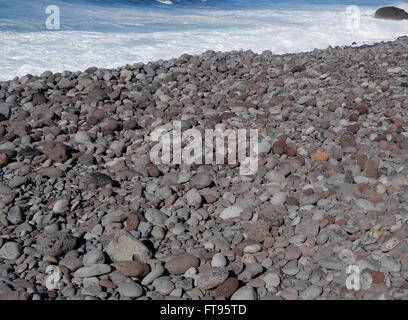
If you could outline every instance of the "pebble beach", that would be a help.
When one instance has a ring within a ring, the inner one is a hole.
[[[44,72],[38,76],[28,75],[0,82],[0,300],[224,300],[406,300],[408,296],[408,152],[408,36],[391,41],[359,47],[332,47],[293,54],[276,55],[271,52],[234,51],[226,52],[207,51],[199,55],[185,54],[173,59],[131,64],[115,69],[89,68],[80,72]],[[151,161],[152,132],[159,128],[170,133],[175,120],[181,121],[182,129],[257,129],[259,134],[258,169],[254,175],[239,175],[239,164],[156,164]],[[349,265],[359,269],[359,288],[350,288],[347,284]],[[56,287],[50,287],[49,277],[55,277]]]

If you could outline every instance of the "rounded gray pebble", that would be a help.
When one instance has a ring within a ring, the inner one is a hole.
[[[323,290],[321,286],[315,285],[311,285],[311,286],[307,288],[307,289],[300,293],[300,297],[304,300],[313,300],[317,298],[317,297],[321,295],[322,291]]]
[[[138,284],[134,282],[122,282],[118,284],[118,290],[120,294],[121,295],[125,297],[135,298],[140,297],[143,293],[143,288]]]
[[[22,252],[22,248],[21,245],[16,242],[14,242],[10,241],[12,242],[7,242],[1,247],[0,252],[0,258],[2,259],[9,260],[13,260],[17,259],[21,256]]]
[[[231,296],[231,300],[255,300],[257,299],[257,295],[256,292],[253,287],[247,286],[245,286],[240,288]]]

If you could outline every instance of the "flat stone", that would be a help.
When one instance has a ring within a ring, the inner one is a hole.
[[[8,183],[8,186],[9,184],[10,188],[15,189],[26,183],[28,181],[27,177],[23,176],[14,176]]]
[[[39,168],[37,172],[41,174],[50,178],[60,178],[64,176],[65,174],[66,173],[62,170],[58,168],[52,167],[48,167],[50,168]]]
[[[231,277],[221,284],[216,288],[214,293],[216,297],[223,297],[228,298],[237,290],[239,286],[239,282],[237,278],[233,277]]]
[[[87,267],[83,267],[79,269],[75,272],[73,276],[75,277],[84,278],[97,276],[109,273],[111,272],[111,268],[109,265],[105,264],[94,264],[94,265]]]
[[[74,272],[80,268],[84,265],[82,260],[80,258],[72,256],[67,256],[69,257],[64,257],[58,264],[67,268],[72,272]]]
[[[262,250],[261,246],[257,244],[252,244],[254,245],[249,245],[244,247],[244,253],[254,253],[258,252]]]
[[[395,237],[390,239],[389,240],[382,244],[381,249],[382,252],[388,252],[395,248],[400,242],[398,238]]]

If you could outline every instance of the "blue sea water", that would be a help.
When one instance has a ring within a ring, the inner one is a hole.
[[[372,18],[372,14],[379,7],[392,4],[408,10],[408,1],[364,0],[288,0],[284,1],[272,0],[11,0],[0,0],[0,79],[8,79],[28,73],[36,74],[45,71],[80,70],[90,66],[114,67],[129,63],[176,57],[184,53],[199,53],[209,49],[226,51],[231,50],[250,49],[256,52],[271,50],[276,53],[297,52],[338,45],[389,40],[408,33],[408,21],[385,21]],[[59,8],[60,25],[58,30],[48,30],[45,25],[49,15],[45,10],[50,4]],[[359,28],[349,29],[346,24],[347,16],[346,8],[351,5],[358,6],[360,14]]]
[[[45,23],[47,16],[44,9],[51,4],[59,7],[61,16],[61,29],[67,31],[114,32],[149,32],[172,31],[183,31],[187,28],[191,29],[196,28],[213,29],[244,25],[256,24],[269,19],[261,16],[259,21],[245,21],[226,19],[216,13],[224,13],[227,18],[231,12],[238,11],[242,13],[258,10],[293,11],[293,12],[305,10],[318,11],[325,9],[329,10],[350,5],[378,7],[390,4],[390,1],[382,0],[295,0],[282,1],[278,0],[53,0],[0,0],[0,31],[23,32],[40,32],[45,30]],[[196,19],[191,19],[191,15],[195,15]],[[214,19],[210,19],[212,15]]]

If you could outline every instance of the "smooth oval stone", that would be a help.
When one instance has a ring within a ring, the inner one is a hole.
[[[14,242],[10,241],[12,242],[7,242],[1,247],[0,252],[0,257],[1,259],[10,260],[15,260],[20,257],[22,253],[22,249],[21,245],[16,242]]]
[[[118,290],[121,295],[125,297],[135,298],[140,297],[143,293],[143,288],[138,284],[134,282],[122,282],[118,284]]]
[[[74,277],[84,277],[82,278],[92,277],[100,275],[109,273],[111,271],[111,267],[109,265],[105,264],[95,264],[93,265],[88,267],[84,267],[80,268],[74,273]]]

